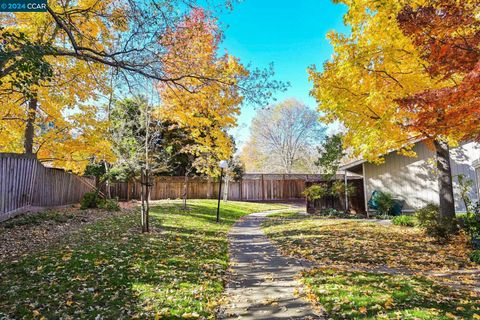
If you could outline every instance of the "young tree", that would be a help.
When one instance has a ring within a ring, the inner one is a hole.
[[[408,0],[390,1],[345,0],[340,2],[350,6],[344,20],[352,29],[351,35],[344,35],[333,32],[328,34],[335,51],[332,59],[324,64],[324,71],[318,72],[313,66],[309,71],[314,87],[311,93],[319,102],[319,110],[324,112],[326,121],[339,120],[348,129],[344,139],[345,144],[350,147],[356,156],[360,155],[370,161],[381,161],[381,156],[393,150],[398,150],[403,154],[413,156],[412,147],[416,141],[424,139],[431,141],[436,150],[439,178],[441,216],[448,222],[454,218],[452,181],[449,163],[449,144],[455,144],[463,139],[455,123],[463,129],[476,127],[470,112],[464,119],[469,125],[458,123],[449,117],[433,107],[432,112],[422,112],[418,103],[409,104],[410,99],[418,94],[433,90],[455,86],[453,79],[459,80],[465,78],[464,74],[458,73],[452,78],[447,78],[443,75],[429,71],[429,64],[424,55],[424,48],[415,43],[415,39],[408,36],[397,21],[397,16],[401,21],[403,10],[414,2]],[[428,38],[435,35],[436,30],[432,28],[419,31]],[[419,123],[428,123],[428,130],[424,130],[427,126],[421,127]],[[442,9],[438,8],[438,13],[442,15]],[[456,108],[451,109],[454,114]]]
[[[165,169],[166,165],[163,155],[165,148],[163,144],[163,138],[161,134],[162,123],[152,117],[153,111],[153,106],[143,97],[135,97],[117,101],[113,106],[111,113],[111,124],[112,122],[111,135],[113,144],[113,148],[118,160],[114,167],[115,174],[123,176],[126,180],[135,179],[141,182],[141,218],[142,232],[149,232],[149,212],[150,208],[149,204],[151,176],[157,172]]]
[[[345,157],[346,153],[343,147],[342,136],[341,134],[334,134],[326,137],[324,142],[322,144],[318,149],[320,157],[318,159],[315,164],[320,167],[322,174],[326,176],[328,180],[329,180],[335,176],[338,170],[342,160]]]
[[[250,166],[248,170],[262,171],[271,170],[280,173],[288,173],[298,172],[305,173],[308,167],[304,163],[309,161],[313,162],[315,150],[320,143],[324,136],[325,129],[318,122],[318,113],[296,100],[291,99],[258,111],[256,116],[252,121],[250,137],[243,152],[242,160]]]

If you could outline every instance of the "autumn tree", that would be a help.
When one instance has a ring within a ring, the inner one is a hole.
[[[480,139],[480,19],[477,1],[465,1],[443,0],[441,1],[426,1],[423,5],[416,7],[406,5],[397,16],[397,20],[403,33],[412,38],[414,44],[420,48],[421,57],[427,62],[426,71],[433,78],[441,78],[446,83],[442,86],[421,91],[399,100],[400,107],[409,113],[415,115],[408,119],[407,125],[434,141],[437,157],[437,166],[439,173],[440,193],[440,206],[444,217],[455,211],[453,192],[452,178],[447,141],[441,138],[447,138],[454,141],[465,141],[471,139]]]
[[[318,113],[297,100],[290,99],[281,103],[259,110],[252,122],[250,130],[250,137],[242,153],[242,159],[247,165],[247,170],[254,171],[265,171],[281,173],[306,173],[313,172],[316,150],[323,139],[325,130],[318,122]]]
[[[219,175],[218,161],[230,159],[232,155],[233,145],[227,131],[235,126],[240,110],[240,104],[245,101],[261,103],[269,99],[272,90],[280,88],[281,84],[274,82],[264,82],[266,74],[248,70],[237,58],[227,53],[220,52],[219,47],[223,34],[216,21],[203,9],[194,9],[179,25],[177,29],[173,30],[161,41],[168,50],[165,56],[165,61],[172,61],[172,64],[166,64],[164,69],[170,77],[175,77],[192,70],[200,74],[206,75],[207,80],[193,77],[185,78],[174,84],[160,83],[158,88],[162,101],[162,106],[160,110],[162,119],[175,123],[184,130],[188,131],[193,143],[188,146],[186,151],[194,156],[196,160],[194,164],[198,173],[214,176]],[[264,83],[259,90],[254,89],[251,85],[260,81]]]
[[[249,77],[241,77],[233,82],[231,78],[205,73],[200,69],[187,69],[180,55],[172,59],[172,44],[168,41],[177,29],[182,29],[181,24],[196,4],[195,0],[110,1],[81,0],[77,1],[48,1],[48,13],[18,13],[1,15],[0,50],[0,93],[5,104],[0,112],[0,137],[4,151],[35,153],[40,160],[59,159],[58,165],[69,166],[82,161],[83,166],[75,166],[77,171],[81,172],[91,156],[109,150],[104,141],[99,143],[103,135],[104,122],[108,117],[108,110],[95,110],[98,100],[112,99],[114,87],[130,88],[148,79],[162,83],[167,86],[182,87],[192,92],[197,90],[184,86],[187,81],[197,81],[207,86],[213,83],[218,83],[225,87],[234,87],[251,100],[269,98],[268,79],[272,70],[252,70]],[[69,117],[74,112],[77,120],[88,128],[78,129],[71,125]],[[50,129],[44,140],[40,135],[46,127]],[[70,135],[64,144],[59,144],[66,132]],[[93,113],[105,115],[91,121]],[[112,154],[106,154],[104,158],[110,160]],[[97,121],[101,128],[97,130]]]
[[[423,6],[413,8],[413,0],[389,1],[345,0],[340,2],[348,5],[349,9],[344,18],[345,23],[351,27],[351,33],[347,35],[331,32],[329,38],[335,50],[333,58],[325,63],[323,71],[317,71],[314,66],[309,69],[310,78],[315,85],[311,93],[319,102],[319,110],[325,113],[324,120],[328,122],[338,120],[348,129],[344,138],[345,145],[351,147],[354,156],[362,156],[369,161],[382,161],[380,157],[394,149],[405,155],[415,156],[411,149],[416,141],[425,139],[431,141],[437,152],[441,211],[441,216],[450,222],[454,217],[452,181],[450,170],[448,146],[456,144],[466,137],[460,131],[471,132],[475,125],[473,113],[469,112],[463,117],[456,117],[457,121],[430,103],[424,104],[430,112],[423,112],[417,98],[428,92],[440,93],[446,88],[453,88],[472,75],[458,72],[448,77],[441,73],[432,71],[438,68],[428,61],[426,47],[432,48],[433,42],[425,41],[425,47],[420,46],[408,27],[409,10],[422,10]],[[437,28],[419,30],[418,34],[425,35],[425,40],[435,36]],[[471,17],[464,20],[464,31],[473,26]],[[454,31],[448,22],[446,28],[439,28],[439,33],[448,34],[447,30]],[[413,21],[410,26],[415,25],[422,29],[422,21]],[[430,22],[441,25],[443,20],[439,18]],[[442,7],[437,7],[439,16],[443,15]],[[450,112],[455,113],[459,108],[452,106]],[[474,8],[474,2],[468,2],[470,8]],[[428,6],[428,1],[422,1]]]

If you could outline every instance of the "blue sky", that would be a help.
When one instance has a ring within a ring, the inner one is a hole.
[[[346,6],[335,4],[328,0],[299,0],[295,1],[279,0],[244,0],[235,6],[234,11],[222,13],[220,17],[220,23],[225,26],[225,40],[222,46],[230,53],[238,57],[245,63],[251,63],[255,67],[266,67],[273,61],[276,74],[275,79],[290,82],[291,86],[286,92],[276,94],[276,98],[280,101],[286,98],[293,97],[314,108],[316,102],[308,95],[312,85],[308,82],[307,67],[315,63],[320,68],[325,60],[329,59],[333,51],[326,38],[327,32],[331,30],[346,31],[342,18],[346,10]],[[255,113],[255,106],[245,105],[242,109],[242,113],[239,119],[239,128],[233,131],[240,146],[248,137],[248,127]]]

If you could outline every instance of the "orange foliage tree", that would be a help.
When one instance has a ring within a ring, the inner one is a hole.
[[[427,2],[421,6],[414,8],[408,5],[398,14],[397,19],[400,27],[404,34],[412,38],[413,43],[418,47],[422,57],[427,63],[424,68],[432,78],[440,78],[447,84],[438,88],[428,89],[399,100],[399,105],[410,114],[416,115],[409,118],[406,124],[414,130],[434,139],[436,149],[439,156],[438,167],[440,178],[440,192],[446,193],[440,196],[440,207],[444,216],[454,212],[454,207],[452,181],[448,153],[448,146],[440,138],[447,138],[462,141],[480,138],[480,25],[478,1],[435,0]]]

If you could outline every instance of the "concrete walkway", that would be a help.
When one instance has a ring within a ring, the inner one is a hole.
[[[232,274],[226,290],[228,302],[221,319],[322,319],[314,311],[309,303],[296,295],[299,285],[295,278],[301,271],[312,266],[307,262],[296,260],[280,255],[264,234],[260,227],[261,223],[265,220],[267,215],[276,211],[270,211],[251,214],[236,223],[229,234],[229,245]]]

